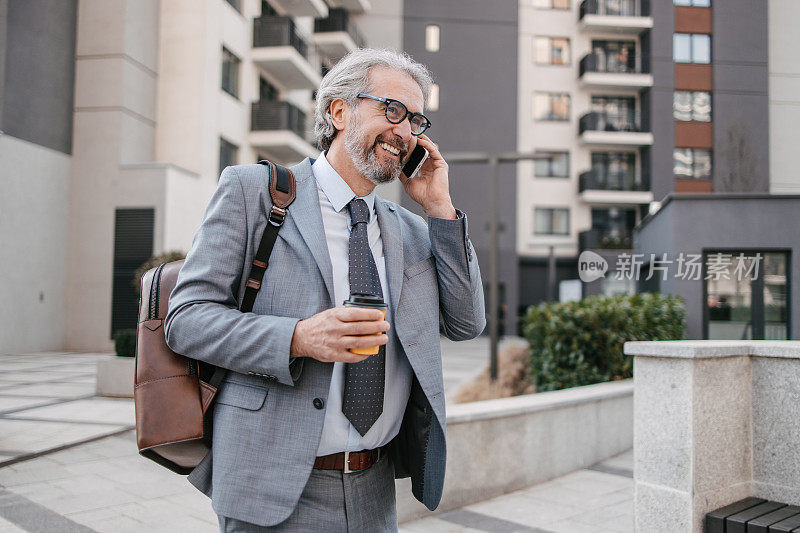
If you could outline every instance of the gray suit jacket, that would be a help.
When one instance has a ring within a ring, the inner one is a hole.
[[[278,524],[291,514],[310,475],[322,431],[325,409],[314,406],[327,399],[333,366],[310,358],[289,359],[290,344],[297,321],[334,306],[332,270],[310,158],[293,167],[298,193],[277,239],[252,313],[240,313],[237,302],[243,293],[248,269],[263,232],[271,205],[264,166],[246,165],[225,168],[170,299],[165,325],[167,343],[175,352],[229,369],[219,391],[214,414],[213,447],[188,480],[211,498],[216,513],[264,526]],[[430,509],[435,509],[441,497],[445,466],[445,414],[439,332],[456,341],[476,337],[485,327],[484,300],[478,263],[468,238],[466,217],[458,222],[430,219],[429,226],[420,217],[391,202],[376,197],[375,206],[383,241],[390,300],[389,348],[407,356],[415,376],[400,432],[389,446],[397,477],[411,476],[413,494]]]

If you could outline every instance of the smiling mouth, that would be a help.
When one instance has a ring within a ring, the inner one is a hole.
[[[401,150],[384,142],[379,142],[378,145],[385,151],[395,156],[399,156]]]

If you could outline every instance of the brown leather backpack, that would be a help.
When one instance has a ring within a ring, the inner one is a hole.
[[[137,337],[134,388],[137,440],[139,454],[179,474],[189,474],[199,463],[210,449],[214,398],[226,370],[172,351],[166,344],[163,323],[167,314],[169,297],[176,284],[184,260],[163,264],[146,272],[142,280]],[[251,311],[279,230],[285,220],[286,210],[295,198],[295,183],[292,171],[263,159],[258,162],[267,168],[270,194],[273,204],[269,219],[253,261],[239,308],[243,313]]]

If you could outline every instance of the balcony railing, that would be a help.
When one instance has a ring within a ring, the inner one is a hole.
[[[303,112],[288,102],[270,101],[258,101],[252,103],[251,112],[251,129],[254,131],[261,131],[288,130],[293,132],[305,141],[306,137],[306,116]]]
[[[580,20],[586,15],[626,16],[637,17],[646,17],[650,16],[650,0],[584,0],[580,5],[579,12]]]
[[[579,118],[579,133],[581,134],[587,131],[629,132],[641,132],[643,131],[637,121],[631,120],[627,117],[623,115],[610,115],[605,113],[595,112],[590,112]]]
[[[254,19],[253,38],[253,47],[260,47],[283,46],[291,46],[297,50],[304,58],[308,59],[308,46],[306,42],[297,31],[294,23],[292,19],[288,17],[272,16],[265,16]]]
[[[583,192],[587,190],[629,191],[649,191],[649,184],[643,181],[637,182],[634,173],[623,174],[605,173],[605,175],[594,170],[582,172],[579,176],[579,192]]]
[[[580,251],[592,249],[632,249],[632,237],[629,233],[617,236],[606,235],[598,229],[591,229],[578,233],[578,243]]]
[[[605,58],[599,57],[594,52],[584,55],[579,64],[579,76],[583,76],[586,72],[591,72],[623,74],[649,74],[649,63],[644,61],[638,66],[633,67],[626,63],[618,61],[609,55]]]
[[[330,8],[328,17],[320,19],[316,19],[314,23],[314,33],[337,32],[345,32],[350,35],[357,47],[361,48],[365,47],[365,40],[358,30],[355,25],[350,19],[348,11],[342,8]]]

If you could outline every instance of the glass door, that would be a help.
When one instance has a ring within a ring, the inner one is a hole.
[[[751,339],[784,340],[789,338],[787,273],[789,254],[784,252],[728,252],[704,252],[704,277],[706,304],[704,331],[706,339],[723,340],[744,340]]]

